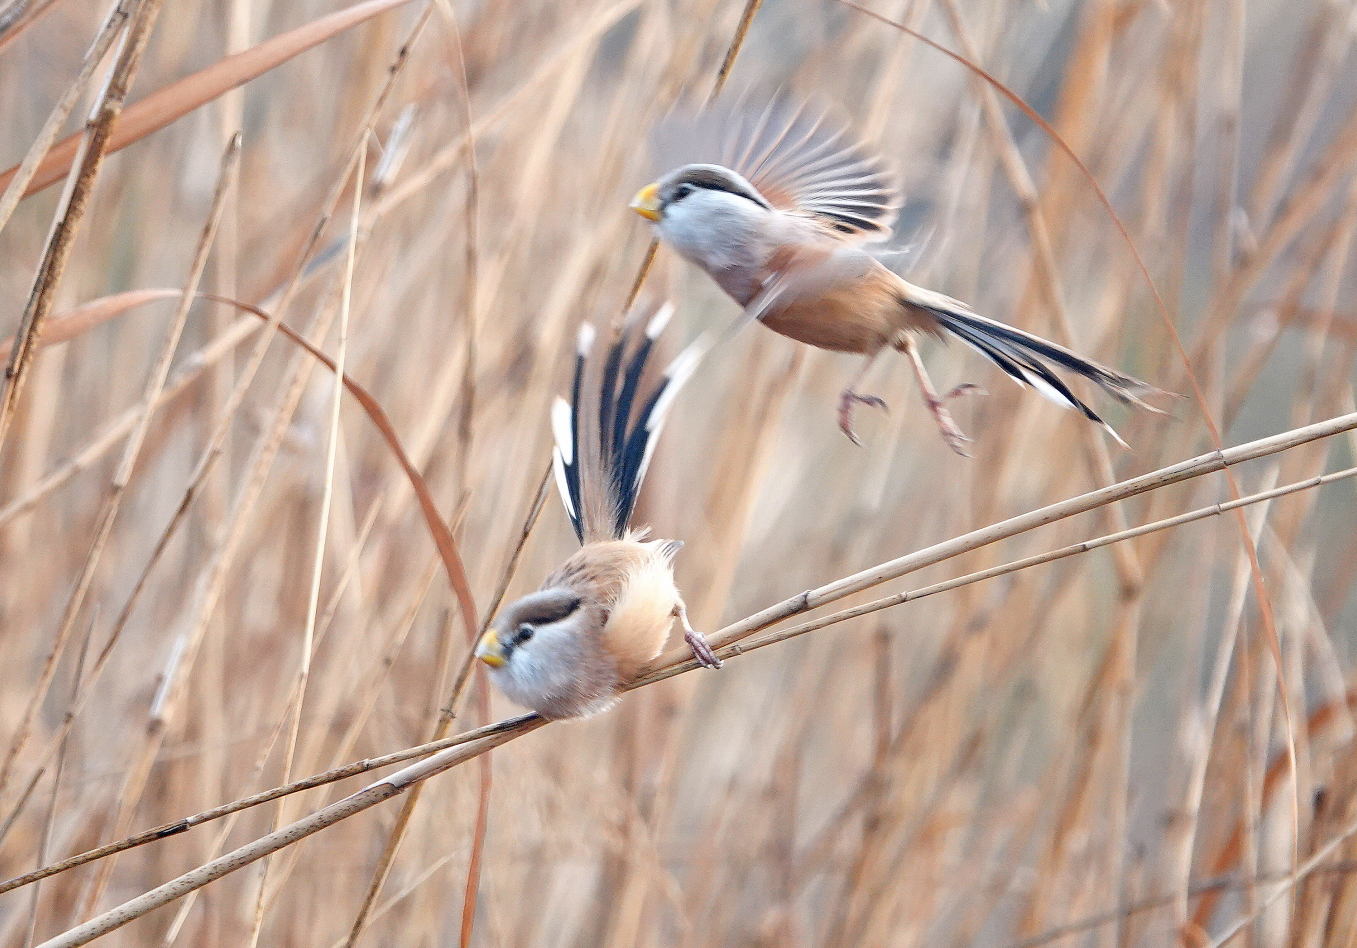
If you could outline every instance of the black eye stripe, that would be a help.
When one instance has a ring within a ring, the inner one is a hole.
[[[520,628],[530,625],[540,626],[563,620],[572,614],[579,608],[581,601],[579,597],[574,596],[556,603],[543,603],[540,611],[536,610],[523,618]]]
[[[698,188],[711,191],[719,191],[743,197],[765,208],[771,207],[755,190],[738,179],[713,168],[696,167],[683,173],[675,183],[671,191],[670,202],[679,201]]]

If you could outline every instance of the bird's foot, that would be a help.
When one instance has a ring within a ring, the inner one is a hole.
[[[951,449],[963,457],[972,457],[966,446],[971,441],[956,424],[946,407],[947,402],[959,396],[969,394],[987,394],[984,389],[971,383],[962,383],[940,398],[925,394],[925,401],[934,417],[940,433]]]
[[[691,649],[698,663],[704,667],[715,670],[721,668],[723,664],[722,660],[717,657],[704,636],[695,630],[689,628],[684,631],[684,639]]]
[[[715,670],[721,668],[723,664],[722,660],[717,657],[704,636],[692,627],[688,619],[685,606],[681,601],[675,606],[673,614],[679,619],[683,629],[684,639],[691,649],[697,662],[704,667]]]
[[[859,403],[880,409],[884,412],[888,412],[888,405],[878,396],[861,394],[850,388],[844,390],[841,394],[838,408],[839,426],[842,432],[856,445],[861,446],[862,443],[856,434],[852,426],[852,416],[854,405]]]

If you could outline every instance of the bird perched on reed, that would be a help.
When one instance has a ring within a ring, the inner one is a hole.
[[[861,369],[839,396],[840,429],[857,444],[851,413],[856,402],[886,408],[882,399],[856,390],[875,358],[888,346],[906,354],[943,438],[963,456],[967,440],[946,409],[947,400],[977,387],[965,384],[939,397],[916,348],[919,336],[957,337],[997,364],[1006,374],[1065,407],[1073,407],[1124,445],[1120,437],[1052,369],[1058,368],[1093,382],[1118,400],[1154,410],[1140,399],[1160,390],[1033,335],[979,315],[957,300],[909,283],[882,264],[871,245],[890,237],[900,198],[883,164],[822,109],[810,108],[781,93],[762,105],[747,99],[723,102],[695,115],[672,114],[656,131],[656,149],[667,168],[689,159],[637,193],[630,207],[652,222],[659,239],[708,273],[744,310],[736,329],[756,319],[775,332],[819,348],[866,355]]]
[[[702,339],[683,350],[651,388],[642,381],[648,358],[673,309],[666,303],[648,323],[638,342],[631,344],[634,322],[623,329],[600,368],[590,363],[595,330],[586,323],[579,332],[571,403],[558,398],[552,409],[556,485],[582,547],[546,578],[539,589],[506,607],[478,643],[476,654],[489,668],[490,677],[508,698],[553,720],[603,711],[617,701],[621,688],[661,651],[675,618],[682,624],[685,639],[700,663],[714,669],[721,665],[701,634],[691,627],[673,576],[672,559],[683,544],[676,540],[646,539],[647,530],[634,528],[630,521],[663,421],[677,391],[696,368],[706,344]]]

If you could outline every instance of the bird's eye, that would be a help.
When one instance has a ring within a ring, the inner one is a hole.
[[[533,637],[535,631],[534,627],[528,624],[524,624],[519,627],[515,638],[515,642],[520,644],[529,640]]]
[[[681,200],[693,192],[694,188],[691,184],[683,183],[676,186],[673,196],[672,201],[677,201]]]

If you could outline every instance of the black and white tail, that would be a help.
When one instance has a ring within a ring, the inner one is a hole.
[[[1123,404],[1131,404],[1161,414],[1162,410],[1145,403],[1141,397],[1167,394],[1153,386],[1082,357],[1063,347],[999,322],[978,315],[946,297],[926,292],[920,295],[935,296],[947,302],[930,305],[916,299],[910,302],[932,313],[945,330],[983,354],[1019,383],[1029,386],[1056,404],[1079,411],[1087,419],[1099,425],[1125,448],[1125,442],[1096,412],[1076,396],[1069,387],[1052,369],[1050,363],[1092,382]]]
[[[553,462],[557,486],[580,543],[622,537],[627,533],[640,488],[667,413],[677,392],[693,373],[709,345],[704,336],[686,348],[668,366],[653,386],[642,387],[644,370],[655,343],[673,313],[673,304],[665,303],[646,324],[641,340],[632,348],[633,324],[629,322],[611,347],[600,372],[590,372],[590,354],[596,333],[588,322],[579,330],[571,402],[558,398],[552,408],[552,426],[556,444]]]

